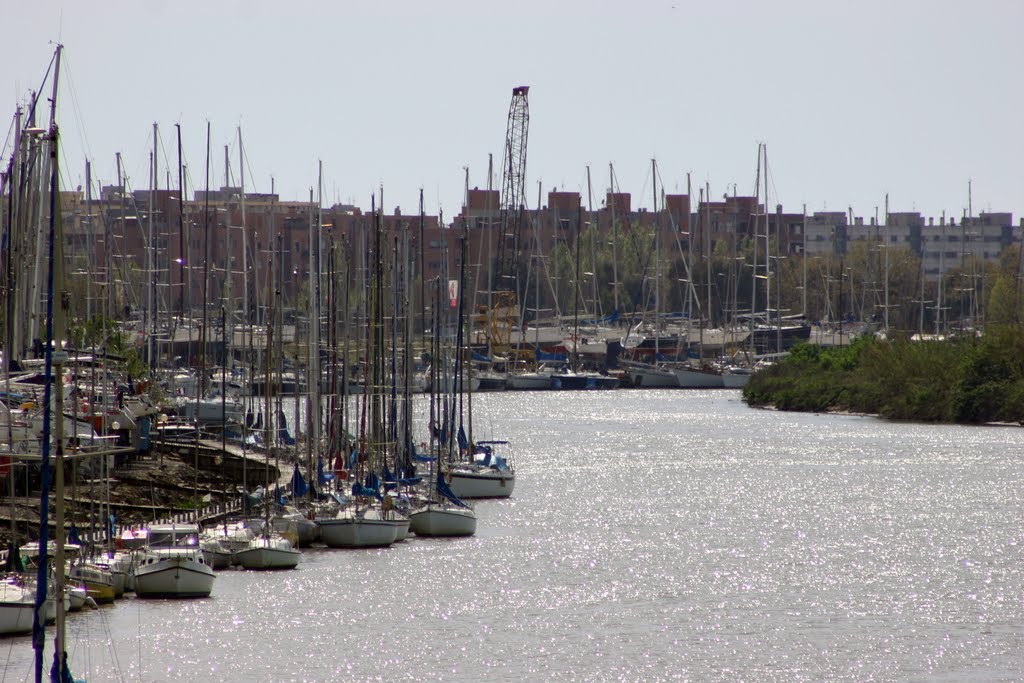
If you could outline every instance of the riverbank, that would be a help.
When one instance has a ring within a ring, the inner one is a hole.
[[[1020,326],[995,329],[981,339],[975,337],[923,342],[900,338],[891,340],[863,337],[844,347],[825,348],[808,345],[797,346],[781,361],[756,373],[743,390],[744,402],[753,407],[773,406],[778,409],[807,412],[844,412],[879,416],[885,419],[958,424],[1024,424],[1024,337]]]

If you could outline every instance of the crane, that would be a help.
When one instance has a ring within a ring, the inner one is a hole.
[[[518,271],[521,227],[525,202],[525,183],[529,113],[528,98],[529,86],[518,86],[513,89],[508,115],[506,137],[504,149],[502,188],[500,202],[501,237],[498,247],[495,290],[510,293],[514,296],[518,293]]]

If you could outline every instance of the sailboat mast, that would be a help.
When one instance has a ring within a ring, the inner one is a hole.
[[[611,216],[612,246],[613,291],[614,306],[616,311],[620,311],[619,296],[617,261],[617,224],[615,212],[617,202],[616,200],[613,164],[609,163],[609,176],[610,180],[609,188]]]
[[[177,312],[179,320],[184,318],[184,305],[185,285],[184,281],[185,261],[185,236],[184,213],[184,197],[185,193],[182,154],[181,128],[180,124],[176,124],[178,180],[178,257],[177,261],[178,269],[178,286],[179,290]],[[172,336],[172,344],[176,341]]]
[[[224,171],[225,175],[224,210],[224,223],[225,239],[223,303],[222,308],[225,312],[222,316],[223,322],[221,333],[225,353],[222,359],[222,379],[224,371],[230,366],[229,357],[233,343],[234,311],[233,288],[233,255],[231,235],[232,231],[232,220],[230,200],[230,173],[229,146],[224,145]]]
[[[884,325],[886,334],[888,334],[889,328],[889,247],[890,243],[889,234],[889,196],[887,192],[885,196],[884,218],[885,222],[884,227],[884,283],[883,287],[884,291]]]
[[[207,315],[209,296],[209,262],[210,240],[209,207],[210,149],[210,124],[208,120],[207,124],[204,204],[204,246],[202,296],[203,300],[202,313],[202,320],[200,332],[200,359],[201,371],[198,389],[197,401],[205,395],[207,390],[206,361],[208,324]]]
[[[155,250],[156,246],[154,240],[154,216],[156,209],[156,196],[158,180],[158,126],[154,121],[153,126],[153,148],[151,160],[151,170],[148,219],[147,272],[148,303],[143,328],[146,334],[146,358],[148,366],[152,370],[155,366],[154,350],[153,345],[156,334],[156,279],[154,267]]]
[[[58,169],[57,164],[59,157],[57,152],[58,132],[55,117],[58,78],[62,45],[56,48],[49,131],[50,179],[48,247],[49,261],[46,301],[45,377],[52,378],[54,371],[54,299],[55,287],[60,286],[60,274],[57,250],[61,247],[59,238]],[[41,558],[45,558],[48,545],[51,432],[51,420],[55,414],[51,400],[51,384],[48,380],[44,389],[44,414],[41,470],[40,535],[39,539]],[[33,624],[33,647],[35,651],[34,670],[36,683],[43,681],[43,652],[45,644],[45,607],[47,599],[48,563],[41,559],[37,573],[36,607]],[[62,672],[64,664],[64,621],[60,619],[57,625],[55,663]],[[62,523],[63,490],[59,490],[56,502],[59,520]],[[59,436],[57,442],[57,472],[62,471],[62,449]],[[64,421],[58,406],[56,423],[59,435]],[[58,570],[57,590],[62,589],[63,565]],[[63,549],[62,528],[57,528],[56,535],[59,547]],[[58,614],[62,611],[62,594],[55,595]],[[58,477],[57,484],[63,486],[62,478]],[[59,380],[53,387],[60,388]],[[58,356],[58,375],[60,365]]]
[[[658,216],[657,189],[657,175],[656,160],[652,158],[651,162],[652,184],[652,210],[654,237],[654,253],[655,267],[654,290],[655,318],[654,322],[655,352],[654,360],[656,364],[660,354],[661,321],[660,310],[660,283],[661,279],[660,266],[660,234]]]

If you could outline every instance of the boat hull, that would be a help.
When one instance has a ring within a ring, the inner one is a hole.
[[[454,470],[449,473],[449,485],[454,494],[461,499],[492,498],[505,498],[511,496],[515,485],[515,476],[513,472],[489,469],[481,471],[466,471]]]
[[[298,565],[301,553],[289,546],[270,544],[271,545],[262,544],[256,545],[255,542],[253,546],[236,554],[238,561],[242,569],[255,570],[270,570],[293,569]]]
[[[34,601],[31,595],[14,586],[11,586],[0,592],[3,597],[0,601],[0,635],[14,635],[30,633],[33,625]]]
[[[509,390],[547,390],[551,389],[551,378],[549,374],[528,373],[516,375],[509,375],[506,382]]]
[[[294,535],[296,545],[300,547],[308,547],[317,541],[319,534],[319,526],[316,521],[304,517],[300,516],[280,516],[272,519],[272,529],[279,534],[288,535]]]
[[[472,536],[476,530],[476,520],[475,513],[467,508],[445,507],[431,505],[410,514],[410,529],[419,536],[438,537],[457,537]]]
[[[665,370],[653,370],[634,370],[629,372],[630,381],[635,388],[677,388],[680,386],[675,373]]]
[[[680,388],[704,389],[723,388],[722,374],[715,372],[708,372],[693,368],[681,367],[674,370]]]
[[[397,538],[399,528],[389,520],[373,519],[361,519],[353,517],[320,520],[321,540],[327,547],[340,548],[352,548],[385,547],[394,543]]]
[[[215,570],[228,569],[231,565],[234,558],[233,553],[225,548],[217,541],[204,540],[200,544],[206,563]]]
[[[173,598],[177,599],[204,598],[211,594],[215,576],[212,568],[202,560],[192,556],[170,557],[142,558],[140,565],[136,567],[136,595],[141,598]]]
[[[99,604],[113,603],[117,595],[113,573],[96,567],[86,566],[76,566],[71,570],[70,579],[80,583],[86,588],[87,595]]]

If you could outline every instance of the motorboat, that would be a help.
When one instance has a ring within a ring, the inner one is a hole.
[[[141,598],[197,598],[208,597],[212,591],[215,575],[212,567],[207,563],[199,542],[200,530],[198,525],[193,523],[174,523],[149,526],[149,544],[137,557],[135,569],[136,595]]]

